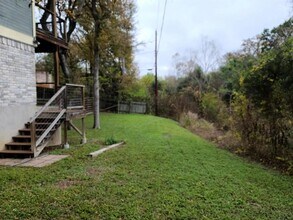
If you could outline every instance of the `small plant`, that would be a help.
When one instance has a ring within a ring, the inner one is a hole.
[[[116,141],[115,138],[112,136],[110,137],[105,138],[104,144],[106,145],[110,145],[118,143],[117,139]]]

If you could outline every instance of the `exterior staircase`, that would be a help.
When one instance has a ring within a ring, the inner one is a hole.
[[[59,127],[65,122],[70,120],[72,115],[82,115],[84,111],[84,86],[68,84],[62,87],[35,115],[30,121],[26,123],[22,129],[18,130],[18,135],[12,137],[12,142],[6,144],[4,150],[0,151],[0,158],[13,157],[19,157],[23,158],[28,157],[37,157],[50,142],[53,136]]]
[[[40,150],[43,150],[47,145],[56,131],[61,125],[65,119],[65,114],[63,114],[53,126],[48,131],[44,137],[42,141],[43,142],[41,148],[37,149],[37,152],[34,152],[33,149],[32,133],[31,128],[32,124],[26,123],[24,128],[19,130],[19,134],[12,137],[12,142],[5,144],[5,150],[0,151],[0,155],[6,157],[10,156],[15,157],[15,156],[22,157],[34,157],[38,155]],[[53,123],[54,119],[58,117],[58,112],[54,113],[43,112],[36,120],[35,125],[35,135],[36,139],[39,139],[49,127]]]

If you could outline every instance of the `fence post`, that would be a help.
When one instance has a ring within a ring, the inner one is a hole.
[[[85,144],[87,142],[85,130],[85,120],[83,119],[85,119],[83,116],[82,121],[82,144]]]
[[[86,106],[85,101],[85,87],[81,87],[82,97],[83,110],[85,110],[85,104]]]

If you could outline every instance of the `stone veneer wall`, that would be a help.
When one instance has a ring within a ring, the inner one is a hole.
[[[19,106],[23,104],[36,104],[36,90],[35,67],[35,50],[33,46],[22,43],[0,36],[0,106]]]
[[[36,111],[36,90],[35,67],[35,56],[34,47],[23,43],[0,36],[0,123],[0,150],[4,148],[5,143],[10,142],[13,135],[17,135],[19,129],[23,128],[25,123],[29,121],[30,117],[32,117]]]

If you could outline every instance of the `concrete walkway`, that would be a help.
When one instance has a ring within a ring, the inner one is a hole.
[[[32,167],[42,167],[47,166],[56,162],[69,156],[67,155],[44,155],[34,158],[18,159],[8,158],[4,159],[0,159],[0,165],[5,166],[13,166]]]

